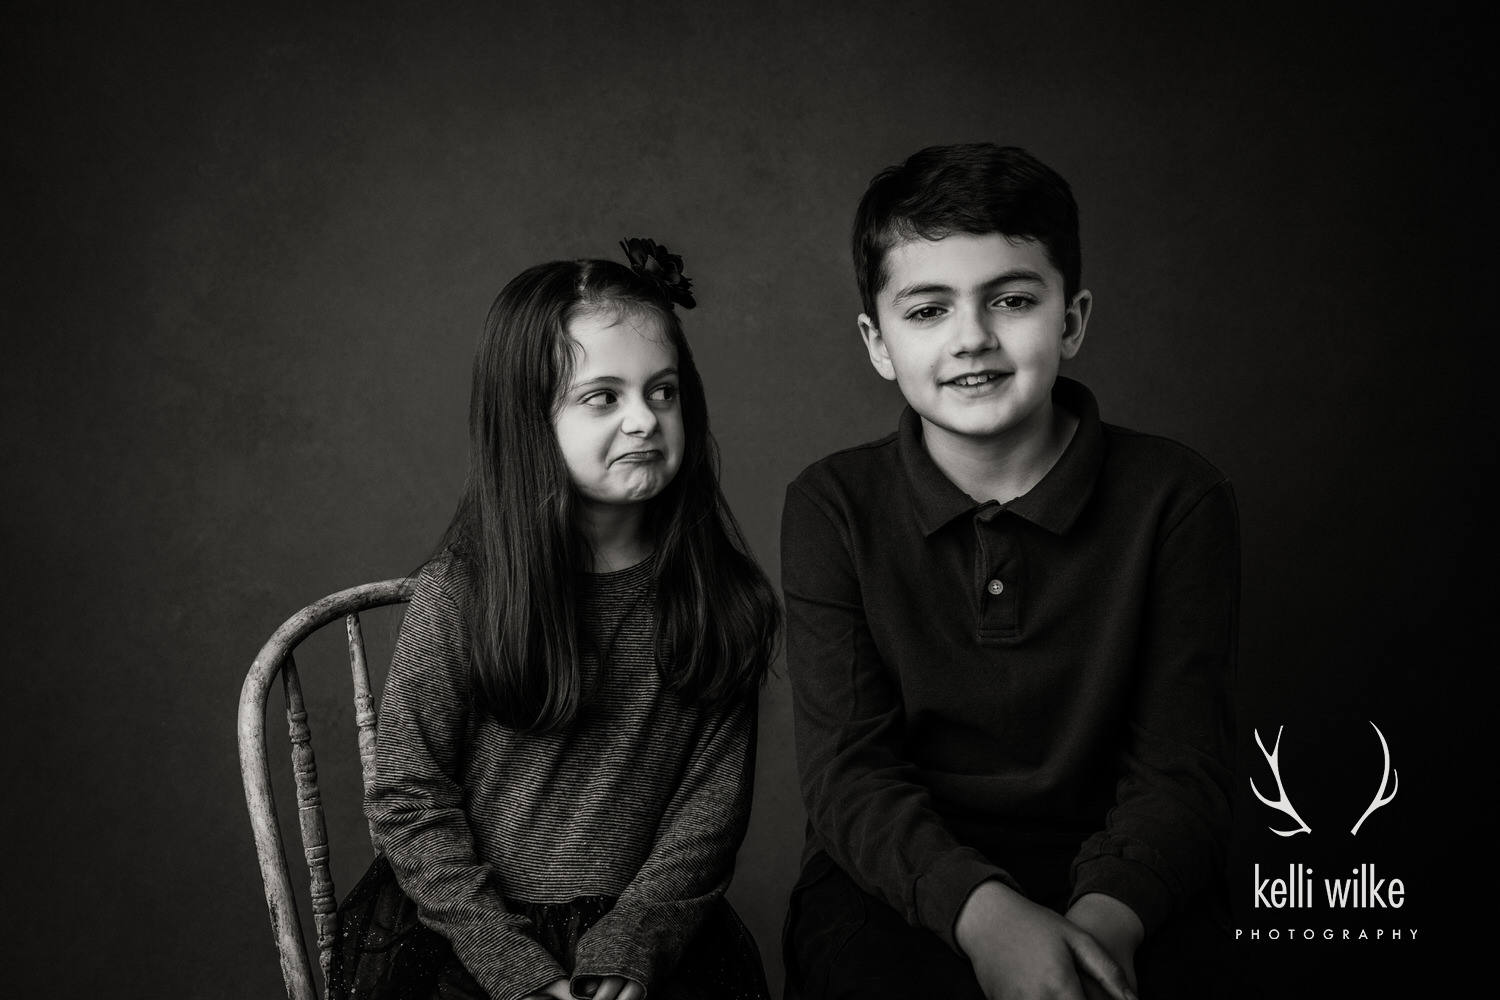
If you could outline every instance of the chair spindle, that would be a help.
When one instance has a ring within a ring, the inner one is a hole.
[[[358,614],[351,614],[346,617],[352,679],[354,692],[355,719],[358,732],[358,742],[364,793],[368,794],[376,773],[377,713],[374,704],[360,619]],[[378,853],[381,848],[374,826],[369,824],[371,847]]]
[[[336,933],[336,896],[330,869],[328,842],[305,703],[294,659],[289,653],[282,671],[286,702],[301,835],[310,875],[310,893],[318,944],[320,969],[327,984]]]

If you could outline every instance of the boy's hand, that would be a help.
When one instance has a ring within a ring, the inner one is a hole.
[[[592,1000],[644,1000],[645,988],[639,982],[622,976],[612,975],[603,977],[593,976],[580,977],[575,980],[576,988],[571,996],[588,997]]]
[[[528,996],[523,1000],[572,1000],[572,995],[569,988],[569,983],[567,979],[558,979],[546,986],[541,990]]]
[[[1113,897],[1099,893],[1089,893],[1079,898],[1066,913],[1066,918],[1086,931],[1100,943],[1124,972],[1126,980],[1133,991],[1136,986],[1133,962],[1135,952],[1144,938],[1144,927],[1139,917],[1128,905]],[[1103,997],[1104,993],[1085,981],[1085,994],[1090,997]]]
[[[975,888],[961,908],[955,929],[957,941],[970,960],[986,1000],[1085,1000],[1083,981],[1097,982],[1113,1000],[1137,1000],[1124,971],[1110,956],[1104,947],[1079,925],[1031,901],[1004,884],[991,879]]]

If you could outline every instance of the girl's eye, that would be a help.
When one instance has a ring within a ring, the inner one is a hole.
[[[616,393],[610,390],[600,390],[584,396],[580,401],[583,405],[595,408],[601,408],[615,404],[618,400]]]
[[[679,391],[677,386],[672,384],[663,384],[655,388],[651,393],[649,398],[654,401],[665,402],[669,402],[676,399]]]

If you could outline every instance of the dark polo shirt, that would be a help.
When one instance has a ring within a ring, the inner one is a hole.
[[[782,557],[799,768],[809,815],[808,859],[823,850],[859,884],[954,946],[954,922],[971,889],[996,877],[1044,903],[1101,891],[1131,905],[1149,931],[1223,870],[1230,823],[1231,709],[1238,603],[1238,531],[1233,493],[1225,477],[1190,449],[1169,440],[1102,424],[1092,394],[1078,382],[1059,378],[1052,398],[1081,421],[1063,456],[1032,490],[1006,504],[975,502],[942,474],[923,447],[920,418],[907,408],[895,435],[829,456],[805,470],[788,488],[782,526]]]

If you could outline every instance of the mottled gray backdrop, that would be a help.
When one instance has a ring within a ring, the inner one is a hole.
[[[1240,751],[1246,775],[1271,783],[1249,733],[1285,727],[1282,773],[1315,834],[1283,842],[1245,784],[1230,883],[1240,926],[1324,927],[1330,916],[1251,913],[1251,865],[1377,866],[1409,887],[1401,916],[1342,917],[1330,926],[1421,927],[1418,943],[1260,942],[1248,951],[1281,996],[1320,995],[1325,983],[1392,985],[1458,934],[1439,894],[1471,883],[1451,845],[1473,844],[1477,823],[1457,742],[1481,658],[1478,621],[1491,599],[1481,451],[1481,247],[1470,217],[1468,136],[1493,130],[1492,113],[1468,110],[1483,71],[1440,6],[943,2],[148,3],[7,3],[3,17],[3,380],[5,599],[4,979],[10,996],[271,997],[281,988],[236,768],[234,705],[249,660],[281,619],[325,592],[415,569],[446,524],[464,472],[469,356],[491,297],[521,267],[552,257],[611,255],[621,236],[652,236],[685,256],[702,304],[686,320],[706,380],[730,500],[773,578],[783,485],[813,459],[893,430],[899,399],[863,360],[845,232],[871,173],[926,144],[986,139],[1027,146],[1071,180],[1083,209],[1085,278],[1097,302],[1086,346],[1070,372],[1093,386],[1107,420],[1184,439],[1229,472],[1240,495],[1245,555]],[[756,933],[779,992],[779,931],[803,833],[782,675],[765,692],[755,815],[731,896]],[[367,864],[343,668],[325,643],[304,664],[341,890]],[[1397,799],[1348,836],[1381,771],[1370,720],[1389,738],[1402,786]],[[382,661],[393,624],[370,626]]]

